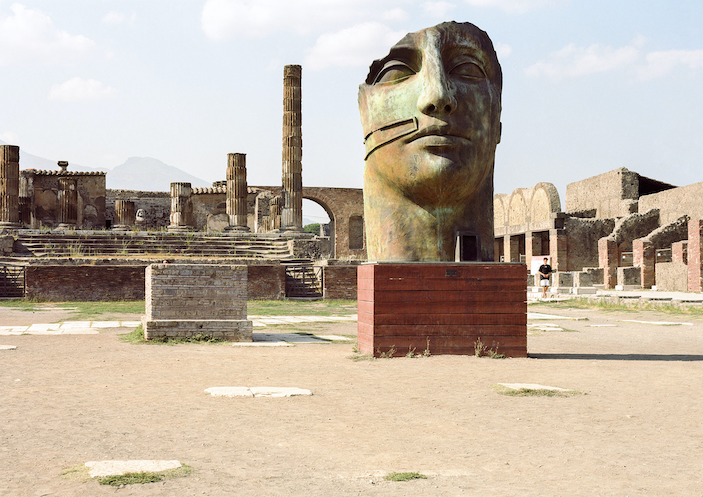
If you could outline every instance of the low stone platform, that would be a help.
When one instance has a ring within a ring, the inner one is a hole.
[[[421,354],[426,350],[431,354],[474,354],[479,341],[485,347],[509,357],[527,357],[527,341],[526,266],[522,264],[498,263],[368,263],[358,267],[358,343],[360,351],[365,354],[403,356],[410,352]]]
[[[252,322],[246,319],[247,301],[247,266],[233,265],[163,264],[152,264],[146,268],[146,315],[141,319],[146,340],[157,338],[189,338],[200,335],[231,341],[252,341]]]

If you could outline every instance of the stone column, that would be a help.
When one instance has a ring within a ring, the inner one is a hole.
[[[703,291],[703,243],[703,219],[690,219],[688,225],[688,245],[687,249],[688,265],[688,291],[695,292],[699,292]]]
[[[603,280],[605,289],[614,289],[617,283],[617,270],[619,262],[618,244],[613,240],[606,238],[600,238],[598,242],[599,260],[599,266],[604,270]]]
[[[653,244],[642,238],[633,240],[633,266],[641,268],[641,277],[640,279],[642,287],[648,289],[652,287],[655,283],[655,250]]]
[[[125,231],[130,229],[135,224],[135,202],[124,200],[115,200],[115,217],[114,219],[115,223],[112,228],[113,229],[119,231]]]
[[[279,229],[281,225],[281,196],[276,196],[271,200],[270,207],[270,213],[271,225],[272,229]]]
[[[171,205],[170,224],[167,228],[169,232],[176,232],[187,231],[191,229],[192,206],[190,198],[192,192],[191,183],[171,183]]]
[[[77,221],[77,182],[74,177],[66,176],[59,176],[58,181],[58,193],[57,197],[58,203],[58,224],[57,229],[75,229]]]
[[[229,225],[226,229],[227,231],[246,232],[250,231],[247,225],[248,202],[247,204],[248,197],[246,175],[246,154],[236,153],[230,153],[228,159],[226,189],[226,210],[229,217]]]
[[[19,147],[12,145],[0,145],[0,228],[17,228],[21,227],[19,220]]]
[[[554,229],[549,230],[550,256],[550,265],[554,271],[560,271],[564,272],[569,271],[568,264],[568,250],[567,235],[565,229]]]
[[[301,76],[302,68],[298,65],[286,65],[284,69],[284,97],[283,104],[284,108],[283,123],[282,158],[282,182],[281,231],[302,231],[302,140],[301,83]]]

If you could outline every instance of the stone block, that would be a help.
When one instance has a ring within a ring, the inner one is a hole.
[[[479,263],[424,263],[418,264],[374,263],[358,266],[358,344],[362,352],[377,355],[395,350],[394,355],[403,356],[410,350],[420,353],[427,349],[432,354],[473,354],[478,340],[488,347],[511,357],[526,357],[526,266],[521,264]]]
[[[617,267],[617,285],[624,287],[634,286],[638,287],[641,286],[641,271],[639,267],[633,267]]]

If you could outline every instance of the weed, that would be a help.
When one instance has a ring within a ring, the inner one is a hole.
[[[97,480],[100,485],[118,486],[132,484],[142,484],[162,481],[164,477],[161,474],[153,472],[144,472],[142,473],[127,473],[120,475],[113,475],[102,477],[98,477]]]
[[[407,354],[404,356],[407,358],[412,358],[420,356],[414,352],[417,350],[413,347],[412,349],[409,345]]]
[[[120,335],[120,340],[123,341],[134,344],[139,344],[148,343],[144,338],[143,326],[141,324],[130,333]]]
[[[428,477],[418,472],[391,472],[384,477],[385,480],[390,481],[408,481],[416,479],[426,479]]]
[[[371,361],[375,360],[374,356],[370,354],[362,354],[356,353],[358,354],[351,355],[346,358],[350,359],[355,362],[366,361]]]
[[[504,354],[498,352],[499,343],[494,343],[492,348],[489,349],[486,345],[481,342],[480,336],[474,344],[475,349],[474,353],[475,357],[488,357],[494,359],[505,358]]]
[[[426,357],[430,357],[431,354],[430,351],[429,337],[426,337],[426,348],[423,353],[423,356]]]
[[[387,358],[389,359],[393,357],[397,351],[398,350],[394,347],[396,346],[391,346],[391,348],[387,350],[389,351],[383,352],[382,353],[380,349],[377,349],[377,353],[379,354],[378,358]]]

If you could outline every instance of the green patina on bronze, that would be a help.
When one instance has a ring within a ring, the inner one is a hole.
[[[366,147],[364,178],[364,210],[369,261],[454,261],[457,233],[469,233],[478,237],[479,243],[477,260],[493,261],[493,170],[496,145],[500,140],[500,126],[502,74],[492,43],[487,34],[472,24],[448,22],[407,35],[391,49],[387,56],[373,62],[366,80],[359,89],[359,106]]]

